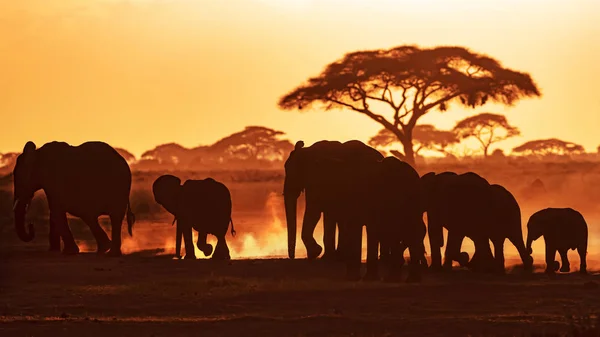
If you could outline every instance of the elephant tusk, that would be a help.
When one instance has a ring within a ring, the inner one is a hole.
[[[19,199],[16,199],[13,206],[13,212],[15,211],[19,203]]]
[[[172,223],[172,227],[174,225],[177,220],[177,218],[175,217]]]

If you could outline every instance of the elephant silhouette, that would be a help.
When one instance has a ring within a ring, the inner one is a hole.
[[[532,261],[525,248],[521,226],[520,207],[512,194],[502,186],[491,183],[471,171],[460,175],[450,172],[445,172],[440,174],[428,173],[421,178],[423,182],[429,222],[428,227],[432,252],[432,269],[439,269],[441,261],[440,249],[443,245],[442,228],[449,230],[443,267],[450,270],[455,259],[462,265],[477,271],[494,272],[504,272],[504,240],[509,239],[520,253],[525,268],[530,270],[532,266]],[[475,253],[470,262],[468,253],[460,253],[460,247],[465,237],[471,238],[475,244]],[[489,243],[490,239],[494,245],[495,255],[492,255]]]
[[[315,240],[313,234],[322,213],[324,222],[323,240],[325,248],[323,259],[335,257],[336,248],[335,241],[336,225],[338,225],[339,232],[338,249],[341,253],[336,255],[341,258],[344,244],[343,234],[333,210],[337,202],[336,197],[340,188],[332,183],[337,180],[329,178],[338,174],[334,171],[339,164],[350,165],[366,161],[373,162],[384,158],[379,152],[357,141],[341,142],[324,140],[315,143],[308,147],[304,147],[304,141],[298,141],[286,161],[285,166],[284,196],[288,237],[288,255],[290,259],[295,259],[297,222],[296,217],[298,196],[304,191],[306,204],[302,225],[301,238],[307,250],[307,258],[312,259],[319,257],[323,249]]]
[[[68,226],[67,213],[79,217],[88,225],[96,240],[98,253],[108,252],[108,256],[121,256],[121,229],[123,218],[127,217],[128,231],[132,236],[132,227],[135,221],[135,217],[130,208],[129,199],[131,184],[131,174],[129,166],[123,157],[108,144],[101,142],[87,142],[77,146],[72,146],[64,142],[49,142],[38,149],[33,142],[27,142],[22,152],[18,157],[13,173],[14,179],[14,200],[15,228],[21,241],[30,242],[34,237],[33,223],[29,225],[29,232],[25,227],[25,219],[27,208],[35,192],[41,189],[46,193],[50,213],[49,240],[51,251],[60,251],[61,237],[64,244],[63,254],[77,254],[79,249]],[[102,215],[108,215],[111,221],[112,231],[112,242],[99,224],[98,217]]]
[[[561,272],[570,272],[570,266],[567,254],[569,249],[575,250],[576,249],[580,257],[580,273],[587,273],[587,265],[586,260],[588,240],[588,227],[583,215],[579,212],[571,208],[548,208],[535,212],[529,219],[527,225],[528,232],[527,239],[527,252],[532,255],[532,243],[540,237],[544,236],[545,246],[546,272],[552,274],[559,270],[559,262],[555,261],[556,251],[560,254],[562,262]]]
[[[367,272],[366,279],[377,279],[377,242],[381,245],[382,252],[389,249],[389,256],[383,261],[387,265],[388,273],[386,278],[391,281],[399,281],[401,268],[404,262],[403,251],[408,247],[410,255],[409,276],[407,281],[412,282],[419,281],[421,269],[420,265],[423,261],[425,252],[423,243],[426,232],[426,227],[423,221],[424,205],[422,198],[419,175],[413,167],[395,157],[387,157],[378,163],[369,185],[371,189],[371,198],[370,211],[373,217],[367,228],[368,245],[367,252]]]
[[[162,175],[155,180],[152,187],[154,197],[156,202],[164,207],[167,211],[176,217],[173,223],[177,222],[176,237],[176,256],[180,257],[182,235],[185,242],[186,259],[196,259],[192,235],[192,228],[198,232],[197,247],[206,257],[213,253],[213,246],[207,243],[207,235],[212,234],[218,239],[212,259],[230,260],[230,253],[225,238],[230,223],[231,225],[231,235],[235,236],[235,230],[231,216],[232,210],[232,203],[229,189],[222,183],[210,178],[202,180],[187,180],[183,185],[178,177],[171,175]]]

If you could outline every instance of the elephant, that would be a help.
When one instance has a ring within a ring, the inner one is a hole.
[[[154,181],[152,188],[155,201],[176,217],[173,223],[177,222],[176,239],[176,256],[180,258],[181,244],[181,237],[184,237],[186,254],[184,259],[196,259],[192,235],[192,228],[198,232],[197,247],[206,257],[213,253],[213,247],[206,241],[208,233],[214,235],[218,240],[211,259],[220,260],[230,260],[230,253],[225,238],[230,223],[232,237],[236,234],[231,216],[232,210],[232,203],[229,189],[222,183],[210,178],[202,180],[187,180],[182,184],[178,177],[171,175],[162,175]]]
[[[529,219],[527,225],[528,232],[526,249],[531,256],[532,252],[532,243],[543,235],[545,243],[546,273],[553,274],[559,269],[559,262],[555,260],[556,251],[558,250],[562,260],[561,272],[570,272],[570,266],[567,254],[569,249],[575,250],[576,249],[580,257],[580,273],[587,273],[586,260],[588,240],[588,227],[583,215],[579,212],[571,208],[547,208],[534,213]]]
[[[72,146],[64,142],[48,142],[38,149],[34,143],[30,141],[25,145],[22,153],[18,156],[13,173],[14,183],[14,208],[16,233],[22,241],[29,242],[35,237],[33,224],[29,224],[28,232],[25,227],[25,219],[27,208],[35,192],[41,189],[46,193],[50,213],[49,240],[51,251],[60,251],[61,237],[64,243],[63,254],[77,254],[79,250],[68,225],[67,213],[81,218],[90,228],[96,240],[98,253],[106,253],[111,256],[121,256],[121,225],[126,215],[129,235],[132,236],[132,227],[135,221],[135,217],[131,210],[129,199],[131,184],[131,171],[126,161],[116,150],[106,143],[96,141],[84,143],[78,146]],[[112,231],[112,242],[98,223],[98,218],[102,215],[108,215],[111,221]]]
[[[446,227],[449,231],[443,268],[451,269],[453,260],[457,261],[463,266],[467,266],[474,270],[490,272],[495,271],[504,272],[504,257],[503,248],[505,239],[509,239],[515,246],[520,254],[526,269],[531,269],[532,261],[525,249],[521,226],[520,207],[512,194],[502,186],[491,183],[471,171],[460,175],[450,172],[437,174],[430,172],[422,177],[429,221],[428,227],[432,252],[432,269],[439,269],[441,265],[441,255],[439,249],[443,244],[442,227]],[[464,237],[470,237],[475,243],[476,252],[470,262],[468,253],[461,253],[460,248]],[[490,239],[494,243],[495,257],[491,252],[489,244]]]
[[[424,206],[422,199],[419,175],[413,167],[395,157],[387,157],[375,164],[377,168],[373,171],[374,174],[370,182],[371,192],[370,201],[372,218],[367,227],[368,242],[367,253],[367,271],[366,280],[378,279],[377,270],[377,243],[381,243],[382,251],[389,249],[389,256],[384,260],[388,269],[387,279],[393,281],[399,280],[401,267],[404,263],[403,252],[408,247],[410,254],[410,267],[407,281],[411,282],[420,281],[420,265],[423,261],[425,252],[423,243],[426,232],[426,227],[423,220]]]
[[[291,260],[295,258],[297,219],[296,221],[297,200],[301,193],[305,192],[306,207],[303,220],[301,238],[307,250],[307,258],[312,259],[319,257],[323,249],[314,239],[313,233],[322,213],[324,224],[324,235],[323,239],[325,248],[323,259],[332,258],[336,255],[341,258],[344,244],[343,234],[337,218],[333,209],[338,202],[339,186],[332,184],[339,177],[335,168],[339,165],[345,166],[363,162],[374,162],[383,159],[383,155],[376,150],[358,141],[341,142],[324,140],[315,143],[308,147],[304,147],[304,141],[298,141],[285,163],[284,197],[288,238],[288,255]],[[338,225],[339,233],[338,248],[339,254],[336,254],[335,240],[336,224]]]

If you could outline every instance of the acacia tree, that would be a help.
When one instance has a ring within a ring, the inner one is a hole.
[[[489,147],[493,144],[521,134],[519,129],[509,124],[505,116],[491,113],[482,113],[477,115],[469,117],[457,122],[453,130],[459,139],[475,138],[481,145],[483,151],[484,157],[488,158]]]
[[[223,154],[232,158],[238,158],[244,160],[283,160],[293,149],[293,145],[288,139],[279,139],[285,134],[284,132],[261,126],[247,126],[244,130],[237,132],[222,139],[211,145],[211,151]]]
[[[560,140],[555,138],[547,139],[529,141],[521,145],[514,148],[511,152],[529,155],[537,155],[541,156],[550,155],[566,155],[582,153],[585,151],[583,146],[575,143]]]
[[[439,130],[432,125],[428,124],[421,125],[416,125],[413,131],[413,141],[416,148],[413,153],[417,156],[421,150],[429,150],[436,151],[447,155],[452,155],[448,150],[448,146],[458,143],[459,141],[453,131]],[[385,147],[399,142],[398,138],[390,130],[383,128],[376,135],[370,138],[369,145],[375,147]],[[397,151],[392,150],[393,155],[403,155]]]
[[[522,98],[541,95],[530,75],[505,68],[496,60],[485,55],[473,52],[463,47],[447,46],[431,48],[421,48],[417,46],[407,45],[387,49],[360,51],[346,54],[343,58],[328,65],[321,74],[310,79],[281,98],[278,103],[279,107],[286,110],[307,108],[319,102],[327,110],[338,108],[346,108],[367,116],[380,124],[395,135],[404,148],[403,159],[414,166],[413,131],[420,117],[433,110],[446,111],[451,103],[457,103],[473,108],[484,104],[489,101],[510,105]]]

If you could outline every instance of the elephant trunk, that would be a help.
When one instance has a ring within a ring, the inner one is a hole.
[[[295,258],[297,223],[297,198],[296,198],[289,194],[284,194],[284,202],[285,206],[286,218],[288,237],[288,255],[291,260]]]
[[[526,246],[526,249],[529,255],[532,255],[533,251],[532,250],[532,245],[533,239],[528,235]]]
[[[29,202],[20,201],[19,199],[16,199],[13,207],[15,220],[15,228],[18,236],[21,240],[25,242],[29,242],[33,240],[35,236],[34,226],[30,222],[28,231],[26,230],[25,225],[25,218],[28,205]]]

